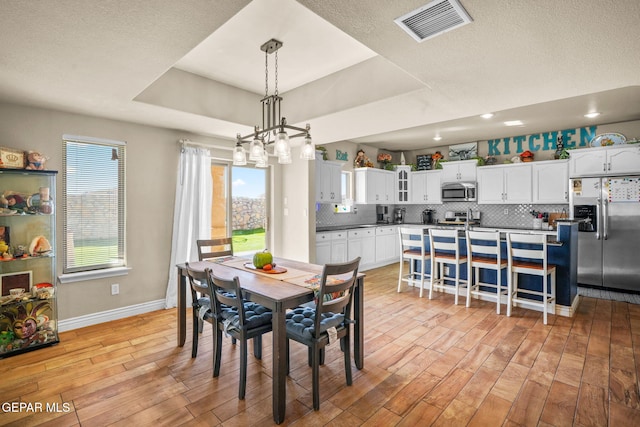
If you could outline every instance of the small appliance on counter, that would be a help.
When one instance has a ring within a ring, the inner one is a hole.
[[[394,210],[394,214],[393,216],[395,225],[396,224],[403,224],[406,211],[405,208],[395,208]]]
[[[470,210],[466,212],[462,211],[446,211],[444,220],[438,222],[438,224],[449,225],[462,225],[466,224],[471,225],[480,225],[480,221],[481,215],[480,211],[472,211]]]
[[[434,224],[435,216],[435,211],[432,209],[425,209],[422,213],[422,224]]]
[[[389,222],[389,207],[385,205],[377,205],[376,208],[377,220],[375,221],[379,224],[388,224]]]

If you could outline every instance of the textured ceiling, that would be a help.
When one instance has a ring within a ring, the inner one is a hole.
[[[171,128],[231,140],[237,132],[248,133],[259,118],[259,100],[264,93],[264,55],[258,47],[272,37],[285,43],[279,53],[279,88],[284,97],[283,110],[291,124],[311,123],[314,140],[319,144],[348,140],[389,149],[412,149],[574,127],[640,119],[640,33],[636,30],[640,17],[640,3],[636,0],[544,0],[520,2],[493,0],[460,0],[474,22],[419,44],[393,23],[394,19],[428,2],[424,1],[348,0],[265,0],[243,1],[203,0],[136,2],[125,0],[59,0],[55,2],[4,0],[0,4],[0,101],[39,106]],[[522,119],[523,128],[505,128],[503,120]],[[597,110],[603,114],[594,120],[584,119],[583,114]],[[481,120],[478,116],[486,112],[497,113],[492,120]],[[442,135],[442,141],[433,142],[434,135]]]

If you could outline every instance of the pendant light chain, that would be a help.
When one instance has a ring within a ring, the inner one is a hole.
[[[275,91],[274,93],[277,97],[278,95],[278,53],[276,50],[275,55]]]
[[[268,95],[268,54],[265,50],[265,99]]]

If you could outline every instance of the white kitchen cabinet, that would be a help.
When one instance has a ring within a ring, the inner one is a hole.
[[[399,245],[398,226],[392,225],[384,226],[376,227],[375,246],[375,260],[376,264],[387,264],[399,260]]]
[[[477,175],[477,160],[461,160],[463,161],[442,162],[442,171],[441,182],[445,183],[449,182],[468,181],[475,182]]]
[[[568,203],[569,187],[569,164],[568,160],[554,160],[550,161],[534,162],[531,165],[532,169],[533,191],[532,202],[535,204],[559,204]]]
[[[422,171],[412,172],[412,177],[411,202],[415,204],[442,204],[441,193],[441,170],[429,170],[427,171]]]
[[[478,189],[478,204],[507,204],[532,203],[532,169],[530,164],[522,163],[524,164],[517,164],[481,167],[477,169]]]
[[[371,227],[372,228],[360,228],[348,230],[347,235],[347,259],[352,260],[357,257],[361,257],[360,265],[359,269],[362,270],[375,263],[375,243],[375,228]]]
[[[341,263],[347,261],[347,231],[336,231],[334,232],[328,232],[316,233],[316,264],[323,265],[329,263]]]
[[[355,187],[356,191],[355,200],[357,204],[371,204],[394,203],[395,199],[395,172],[372,168],[359,168],[355,170]]]
[[[410,166],[397,166],[395,172],[395,191],[394,189],[395,201],[394,199],[395,204],[407,204],[411,203],[412,174]]]
[[[341,188],[341,169],[343,164],[339,162],[325,161],[321,159],[316,159],[316,201],[322,203],[341,203],[342,199]]]
[[[640,172],[640,145],[598,147],[570,150],[569,171],[570,177],[593,176],[602,176],[619,174],[634,173]]]

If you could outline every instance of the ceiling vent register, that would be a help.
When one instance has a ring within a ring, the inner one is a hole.
[[[417,9],[394,20],[401,28],[417,41],[421,42],[472,22],[472,19],[457,0],[436,0]]]

